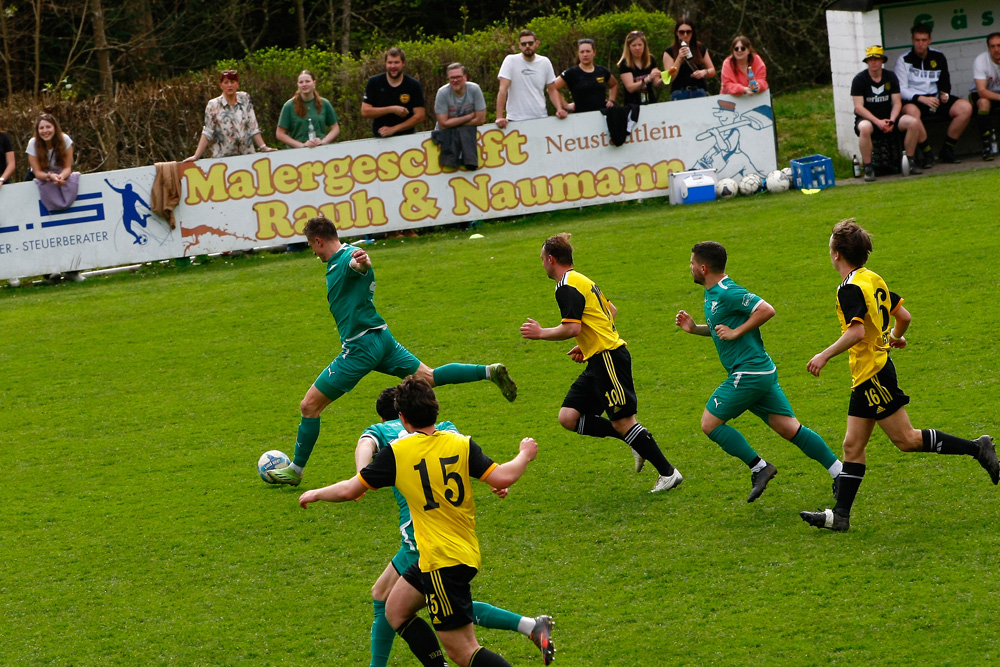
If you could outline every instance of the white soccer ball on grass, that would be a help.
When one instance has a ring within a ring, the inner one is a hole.
[[[274,484],[267,475],[267,471],[286,467],[291,464],[289,457],[284,453],[278,450],[270,450],[261,455],[257,463],[258,474],[265,483]]]
[[[717,199],[726,199],[735,197],[738,193],[739,188],[735,180],[728,178],[723,178],[718,181],[715,186]]]
[[[786,176],[782,170],[775,170],[767,175],[765,184],[768,192],[775,193],[780,193],[788,191],[790,187],[790,179]]]
[[[747,174],[742,180],[739,187],[741,194],[748,196],[759,192],[764,182],[759,174]]]

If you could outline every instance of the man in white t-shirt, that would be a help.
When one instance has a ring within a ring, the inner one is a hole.
[[[556,111],[556,116],[564,119],[567,115],[562,99],[554,85],[556,78],[552,64],[547,57],[535,54],[540,42],[531,30],[522,30],[519,37],[520,54],[512,54],[505,57],[498,74],[499,88],[497,99],[496,123],[501,128],[505,128],[509,121],[521,121],[547,117],[545,98],[546,92]]]
[[[982,155],[985,162],[993,159],[991,116],[1000,112],[1000,32],[994,32],[987,36],[988,50],[975,58],[973,66],[974,85],[970,92],[970,100],[976,111],[977,128],[982,140]]]

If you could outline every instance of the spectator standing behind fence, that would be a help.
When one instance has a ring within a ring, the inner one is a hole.
[[[394,47],[387,50],[384,57],[385,72],[370,78],[367,83],[361,109],[362,117],[372,120],[373,137],[384,137],[413,134],[416,126],[423,122],[426,116],[425,101],[422,87],[419,81],[403,73],[406,61],[405,54],[401,48]]]
[[[753,50],[752,42],[746,36],[740,35],[733,39],[731,50],[731,56],[724,60],[721,75],[721,93],[738,96],[760,93],[768,89],[766,78],[767,71],[763,60]]]
[[[255,153],[254,145],[260,153],[277,150],[266,145],[257,121],[250,95],[239,90],[239,76],[237,70],[226,70],[220,73],[220,88],[223,94],[209,101],[205,110],[204,126],[195,153],[183,161],[190,162],[200,159],[211,142],[212,147],[211,158],[217,158]]]
[[[573,101],[563,106],[567,111],[578,113],[600,110],[615,105],[618,92],[618,81],[607,68],[594,63],[595,51],[595,43],[593,39],[586,38],[578,40],[578,64],[562,72],[553,85],[557,91],[568,86]]]
[[[80,173],[73,171],[73,143],[70,137],[62,132],[57,120],[51,114],[42,114],[36,119],[33,137],[29,141],[26,149],[34,181],[38,187],[41,203],[50,211],[57,211],[69,208],[75,201],[78,192]],[[79,271],[66,272],[67,279],[77,282],[84,280]],[[60,277],[59,273],[48,275],[48,283],[56,282]]]
[[[665,50],[663,56],[663,72],[671,73],[676,67],[676,72],[667,77],[671,85],[670,101],[704,97],[708,96],[707,80],[715,77],[717,73],[706,46],[698,40],[694,22],[686,17],[682,17],[676,23],[674,43]]]
[[[566,118],[567,112],[563,107],[562,98],[555,86],[556,77],[550,59],[536,53],[541,42],[533,31],[525,29],[521,31],[518,41],[520,53],[506,56],[498,73],[499,87],[497,97],[496,123],[498,127],[505,128],[510,120],[515,122],[548,117],[545,99],[546,92],[554,107],[558,118]]]
[[[991,115],[1000,111],[1000,32],[994,32],[987,36],[988,51],[977,56],[973,64],[973,73],[974,85],[970,92],[969,98],[976,112],[977,129],[981,137],[983,161],[993,160],[993,144],[995,140],[994,130],[991,126]]]
[[[973,107],[966,99],[950,96],[951,84],[947,61],[943,53],[930,49],[931,39],[931,27],[920,22],[911,28],[912,49],[898,57],[893,70],[900,82],[902,98],[904,103],[903,113],[921,119],[926,123],[930,118],[942,118],[950,122],[938,159],[944,163],[960,163],[954,152],[955,145],[971,119]],[[933,165],[933,154],[928,143],[924,142],[920,147],[925,169]]]
[[[310,71],[304,69],[297,78],[297,90],[294,96],[283,105],[276,130],[276,138],[291,148],[312,147],[332,143],[340,133],[339,119],[330,102],[319,95],[316,91],[316,79]]]
[[[868,67],[855,76],[852,82],[851,93],[855,111],[855,132],[859,139],[859,146],[862,157],[865,181],[875,181],[875,175],[872,160],[874,136],[890,136],[896,131],[905,133],[903,141],[906,161],[903,166],[904,175],[921,173],[915,154],[917,144],[926,141],[926,130],[918,118],[901,114],[902,104],[899,81],[893,72],[882,67],[887,60],[882,46],[872,46],[867,49],[863,61]]]
[[[662,88],[663,82],[661,72],[654,64],[646,38],[641,31],[633,31],[627,34],[621,58],[618,62],[621,83],[624,88],[624,104],[641,105],[658,102],[658,89]]]

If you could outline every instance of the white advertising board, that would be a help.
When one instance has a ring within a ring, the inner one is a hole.
[[[275,245],[304,240],[300,233],[306,221],[320,212],[332,220],[345,237],[668,195],[669,173],[714,168],[721,177],[739,178],[748,173],[765,174],[776,168],[776,142],[770,96],[768,92],[747,98],[721,96],[645,106],[628,140],[618,148],[610,142],[605,116],[596,112],[510,124],[504,131],[489,123],[479,128],[480,168],[469,172],[441,167],[440,152],[427,133],[219,159],[181,165],[182,198],[175,211],[177,228],[172,230],[148,209],[156,170],[152,167],[82,175],[77,203],[66,211],[48,212],[40,204],[34,183],[14,184],[0,188],[0,279]]]

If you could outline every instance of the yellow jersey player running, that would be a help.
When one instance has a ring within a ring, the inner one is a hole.
[[[865,449],[876,423],[902,452],[934,452],[947,455],[968,455],[976,459],[988,473],[995,486],[1000,480],[1000,468],[992,438],[985,434],[973,442],[932,429],[917,430],[912,426],[904,406],[909,403],[909,398],[898,386],[895,368],[889,354],[889,348],[903,348],[907,344],[904,335],[911,321],[910,313],[902,306],[902,298],[890,291],[882,277],[864,267],[873,249],[870,235],[851,218],[841,221],[834,226],[829,246],[832,263],[843,279],[837,292],[837,311],[843,333],[838,340],[810,360],[806,368],[817,377],[830,359],[848,350],[853,385],[848,411],[848,424],[844,442],[844,461],[835,508],[817,512],[801,512],[800,517],[812,526],[844,532],[849,529],[850,512],[865,473]]]
[[[500,466],[491,460],[469,436],[435,429],[439,406],[430,384],[418,376],[409,376],[397,388],[395,404],[402,425],[408,434],[381,450],[357,476],[327,487],[303,493],[298,501],[303,508],[318,500],[341,502],[359,499],[367,490],[393,486],[404,496],[411,511],[420,560],[406,569],[387,596],[385,618],[425,667],[447,667],[433,630],[417,613],[426,606],[448,657],[462,667],[510,667],[509,661],[479,645],[474,633],[471,582],[481,565],[480,547],[475,530],[475,506],[470,479],[475,478],[501,490],[518,481],[537,454],[537,443],[531,438],[522,439],[517,457]]]
[[[542,246],[541,257],[546,275],[557,283],[555,296],[562,315],[562,322],[556,327],[544,328],[530,318],[519,329],[525,339],[560,341],[575,337],[577,345],[567,353],[577,363],[587,363],[587,367],[570,388],[559,412],[559,422],[564,428],[585,435],[602,438],[611,437],[623,440],[632,448],[637,473],[648,459],[660,474],[651,493],[672,489],[683,481],[682,475],[665,457],[651,434],[636,420],[637,400],[632,377],[630,354],[615,325],[617,310],[594,282],[573,268],[573,250],[568,232],[549,237]]]

